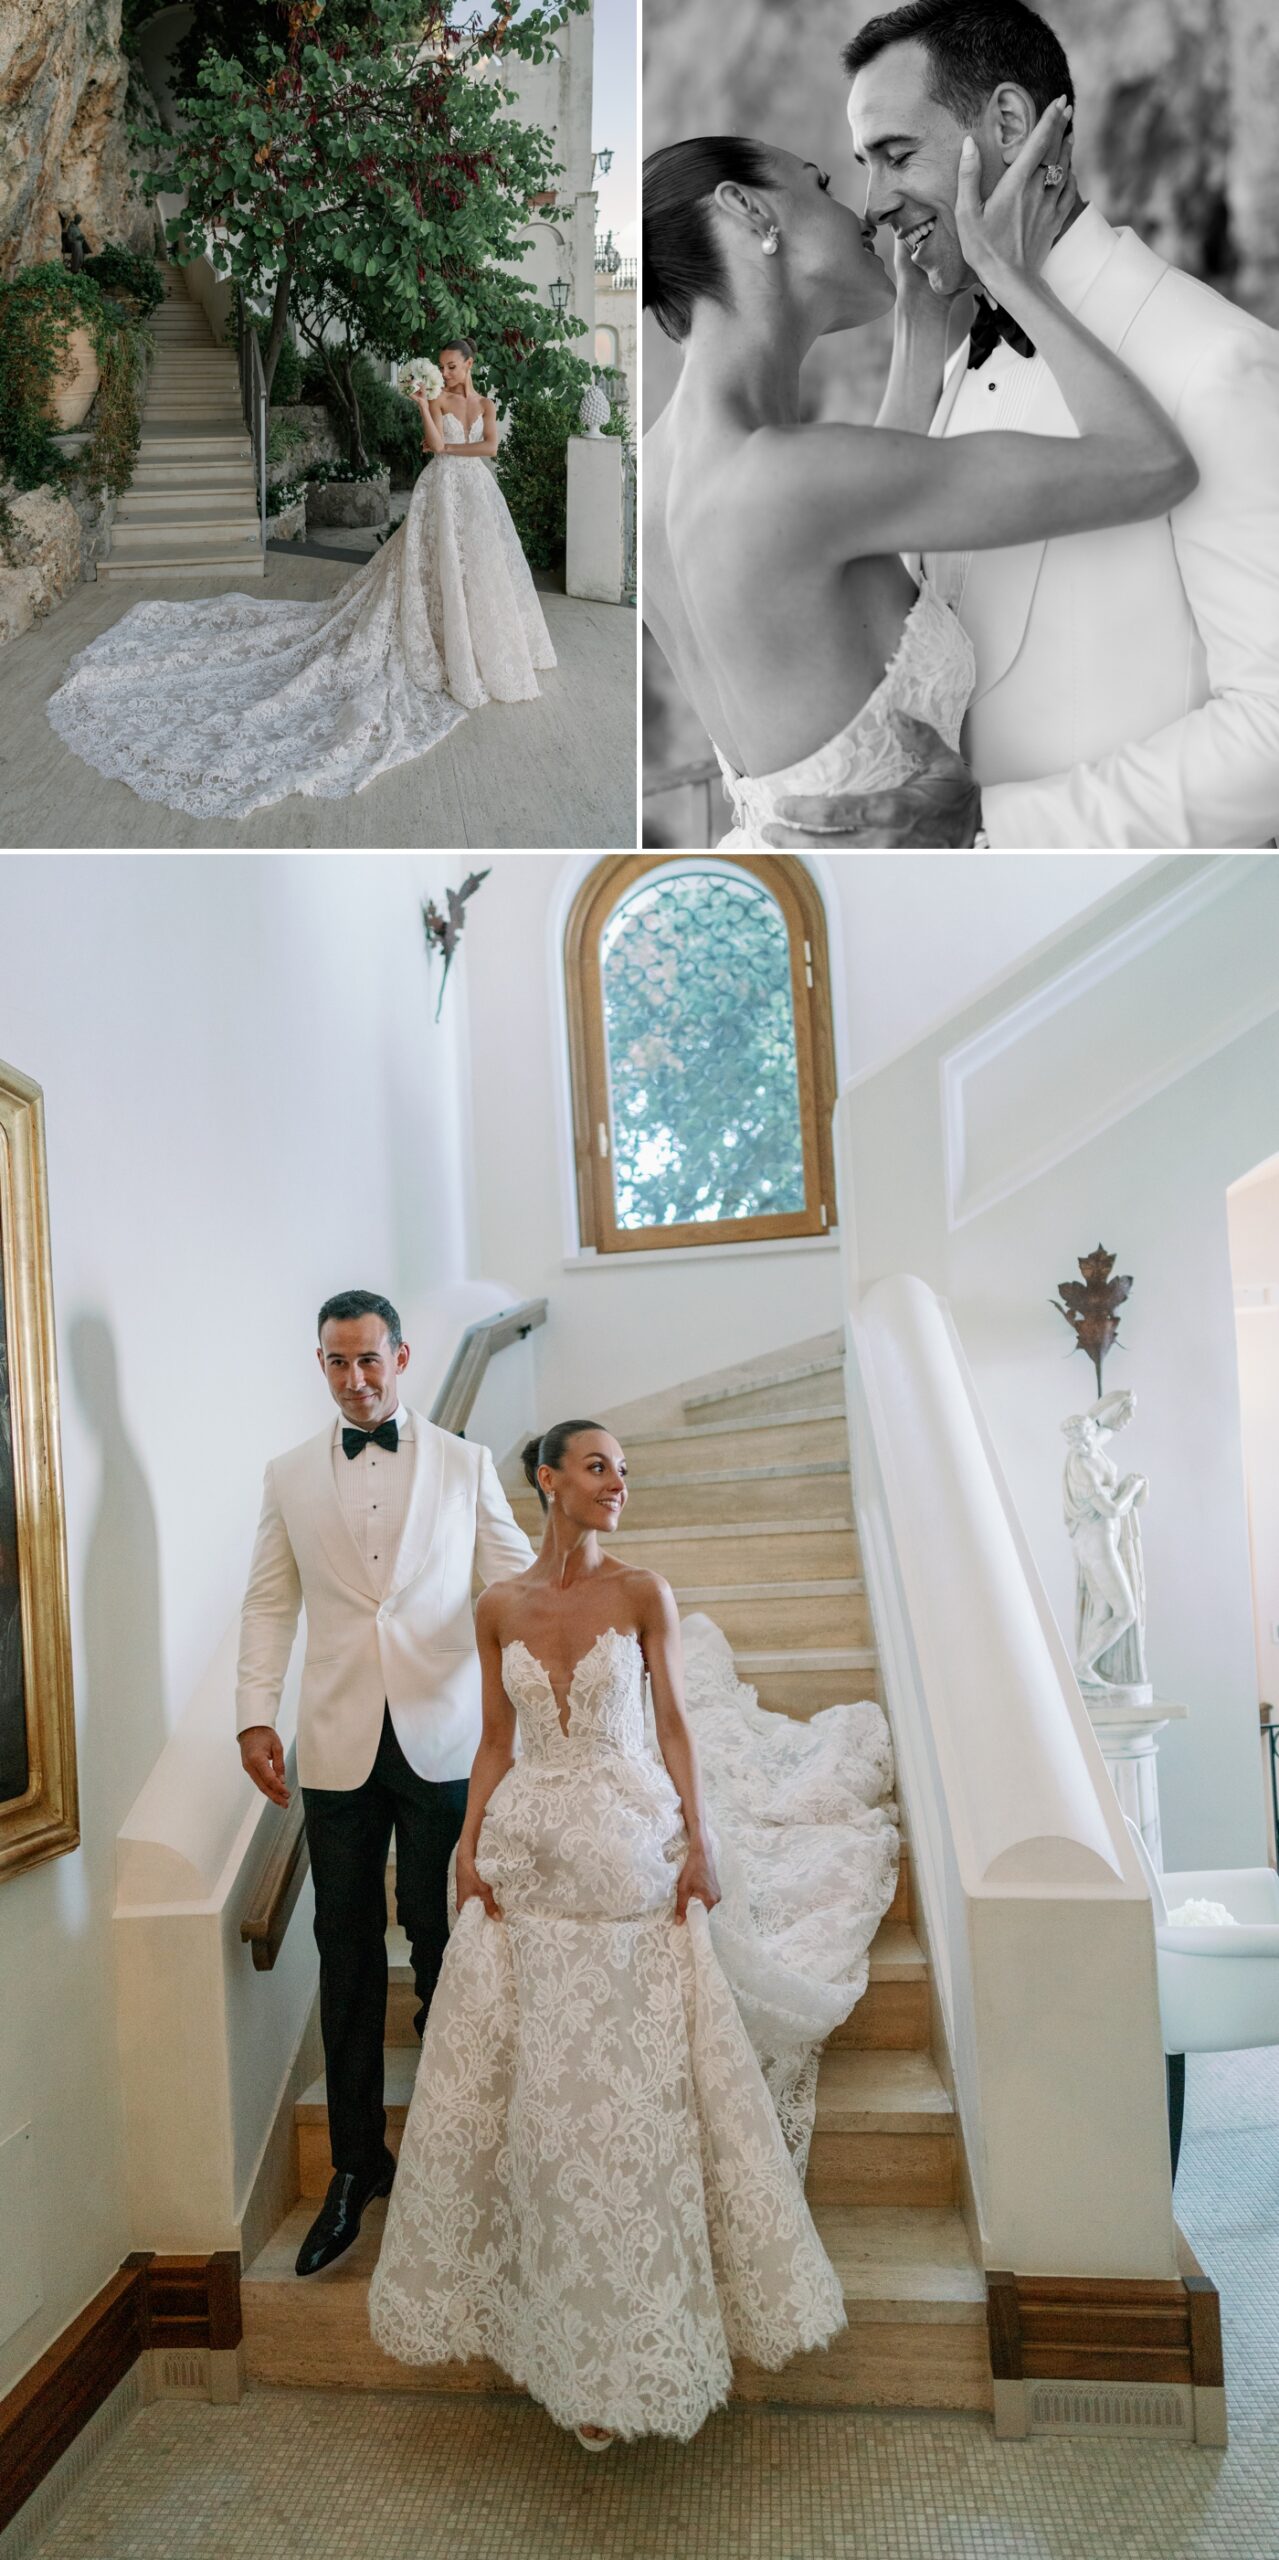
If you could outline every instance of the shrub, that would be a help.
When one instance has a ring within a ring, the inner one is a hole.
[[[120,245],[108,244],[99,253],[86,259],[82,269],[108,296],[133,303],[143,318],[148,318],[164,298],[164,283],[157,261],[150,256],[133,252]]]
[[[349,362],[350,383],[357,399],[364,446],[378,470],[389,466],[399,479],[413,482],[423,460],[421,419],[412,403],[377,374],[368,356],[355,354]],[[326,362],[319,353],[308,356],[302,368],[300,397],[322,404],[328,409],[340,439],[351,452],[350,416]],[[334,476],[362,476],[357,471]],[[344,351],[335,350],[345,364]]]
[[[516,401],[508,431],[500,444],[495,469],[523,548],[532,567],[547,569],[562,565],[566,543],[567,484],[567,441],[578,425],[576,399],[531,393]]]
[[[52,262],[23,269],[0,287],[0,463],[18,489],[60,484],[74,472],[91,489],[119,496],[129,484],[139,441],[143,357],[152,340],[144,325],[118,302],[108,299],[95,279]],[[64,360],[71,330],[83,326],[89,331],[102,377],[89,422],[89,442],[74,463],[68,463],[56,444],[54,426],[45,411],[49,393]]]

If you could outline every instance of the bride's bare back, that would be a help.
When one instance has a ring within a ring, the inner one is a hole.
[[[723,441],[718,466],[708,473],[704,440],[681,431],[679,395],[644,441],[644,614],[682,689],[725,758],[741,773],[768,773],[800,761],[844,729],[879,685],[917,591],[898,557],[846,557],[804,497],[804,446],[820,429],[766,430]]]

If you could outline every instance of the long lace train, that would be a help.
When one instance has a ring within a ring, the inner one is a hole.
[[[78,655],[47,707],[50,721],[67,745],[105,777],[123,780],[141,797],[197,817],[241,817],[295,792],[318,798],[346,798],[398,764],[429,752],[467,715],[491,700],[524,701],[538,694],[536,671],[556,664],[541,607],[502,493],[484,461],[438,458],[422,471],[398,533],[322,604],[275,602],[242,594],[140,603]],[[445,413],[448,441],[464,441],[459,421]]]

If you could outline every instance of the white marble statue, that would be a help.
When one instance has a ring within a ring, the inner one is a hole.
[[[1145,1659],[1145,1582],[1138,1511],[1148,1492],[1147,1478],[1135,1473],[1121,1477],[1107,1446],[1112,1434],[1127,1425],[1136,1408],[1135,1394],[1122,1390],[1103,1396],[1085,1412],[1068,1417],[1061,1427],[1070,1444],[1063,1477],[1064,1516],[1074,1552],[1077,1579],[1075,1669],[1086,1698],[1136,1704],[1150,1701],[1153,1695]]]

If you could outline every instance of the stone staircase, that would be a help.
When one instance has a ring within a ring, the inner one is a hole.
[[[739,1671],[770,1709],[803,1717],[836,1700],[875,1693],[876,1659],[851,1504],[841,1347],[837,1336],[789,1360],[777,1356],[612,1422],[626,1448],[633,1483],[623,1528],[609,1544],[668,1575],[683,1611],[706,1609],[733,1641]],[[849,2327],[833,2345],[774,2374],[740,2365],[733,2388],[740,2399],[840,2406],[989,2409],[992,2399],[983,2281],[958,2210],[958,2153],[953,2105],[930,2051],[932,2005],[927,1962],[915,1931],[909,1851],[904,1851],[897,1895],[872,1948],[868,1993],[823,2054],[806,2193],[843,2284]],[[247,2368],[258,2383],[376,2389],[511,2390],[508,2379],[483,2363],[412,2370],[383,2358],[367,2334],[367,2290],[386,2208],[372,2207],[357,2247],[325,2275],[299,2283],[292,2262],[330,2176],[324,2080],[306,2090],[295,2111],[300,2201],[243,2279]],[[386,2063],[388,2142],[398,2149],[417,2063],[407,1946],[391,1928]],[[508,1483],[518,1517],[535,1538],[541,1529],[537,1500]]]
[[[98,563],[98,578],[157,584],[233,571],[238,578],[262,578],[264,569],[251,443],[241,415],[237,359],[233,348],[216,345],[204,310],[188,295],[180,268],[166,268],[166,294],[151,323],[157,343],[142,419],[140,452],[130,486],[116,509],[109,557]]]

